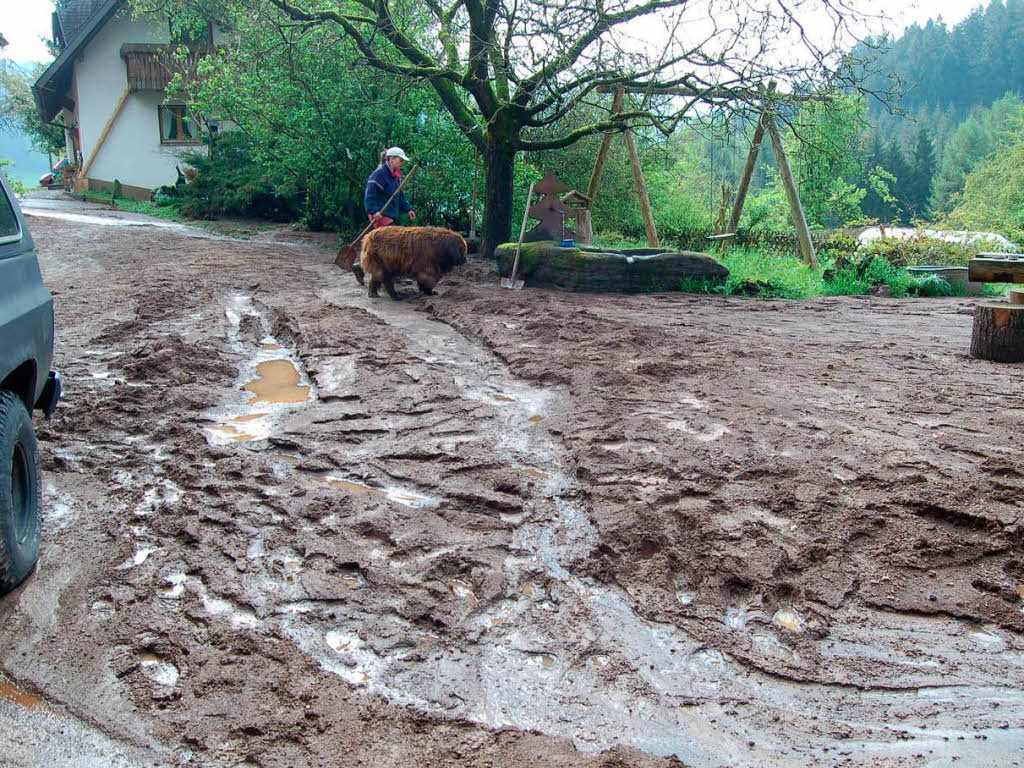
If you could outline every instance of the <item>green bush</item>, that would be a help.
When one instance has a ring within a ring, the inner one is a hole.
[[[819,269],[811,269],[789,253],[757,248],[729,248],[724,255],[715,255],[731,272],[725,283],[702,280],[683,280],[678,288],[683,291],[697,293],[716,293],[732,296],[755,296],[759,298],[803,299],[818,296],[863,295],[886,289],[889,296],[897,298],[962,295],[963,288],[955,288],[938,276],[917,277],[910,274],[904,266],[863,250],[851,255],[846,249],[849,243],[837,238],[834,253],[822,252]]]
[[[194,172],[182,175],[174,186],[159,188],[153,201],[167,205],[175,199],[180,212],[188,218],[211,220],[224,215],[263,218],[276,221],[291,221],[299,218],[302,201],[298,189],[289,190],[284,194],[266,179],[261,168],[252,162],[252,146],[248,138],[241,131],[228,131],[216,137],[210,144],[210,153],[190,152],[182,158]]]
[[[891,296],[895,298],[949,296],[963,293],[963,288],[955,288],[942,278],[934,275],[920,277],[911,275],[903,265],[865,250],[853,259],[839,258],[821,273],[826,295],[852,295],[869,293],[875,287],[887,286]]]
[[[987,246],[981,243],[975,243],[969,246],[958,243],[951,243],[933,238],[917,237],[912,239],[882,238],[874,241],[861,249],[862,253],[869,256],[877,256],[896,266],[935,265],[943,265],[966,266],[971,258],[980,250],[985,250]]]
[[[14,163],[6,159],[0,159],[0,173],[4,173],[7,182],[10,189],[16,196],[20,196],[24,195],[26,188],[23,182],[18,178],[7,174],[3,169],[7,167],[13,167]]]

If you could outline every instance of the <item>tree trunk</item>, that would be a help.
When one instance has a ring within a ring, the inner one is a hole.
[[[992,302],[976,305],[970,353],[975,358],[1008,363],[1024,362],[1024,305],[1016,305]]]
[[[486,171],[486,185],[484,195],[484,214],[483,233],[480,253],[485,258],[493,257],[495,248],[502,243],[509,241],[511,234],[512,206],[513,202],[513,178],[515,150],[508,146],[489,141],[485,157]]]

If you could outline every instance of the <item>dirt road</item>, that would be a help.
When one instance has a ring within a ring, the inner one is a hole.
[[[10,765],[213,766],[603,766],[1012,765],[1024,760],[1024,562],[1020,545],[1024,466],[1019,447],[1024,404],[1021,370],[969,359],[970,300],[838,299],[793,303],[669,295],[623,297],[501,291],[485,266],[470,263],[430,300],[370,302],[317,242],[239,241],[91,210],[54,209],[30,217],[46,281],[57,298],[58,359],[69,393],[54,419],[40,426],[46,476],[45,541],[39,569],[23,587],[0,601],[0,738]]]

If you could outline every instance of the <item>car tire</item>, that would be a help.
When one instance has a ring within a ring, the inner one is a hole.
[[[41,476],[38,446],[30,415],[22,401],[10,391],[0,391],[0,595],[11,590],[27,577],[32,570],[38,557],[40,541]]]

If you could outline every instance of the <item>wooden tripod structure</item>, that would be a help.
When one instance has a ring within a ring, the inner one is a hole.
[[[737,191],[726,237],[735,235],[758,157],[765,132],[769,134],[789,204],[803,259],[812,269],[817,267],[817,257],[798,191],[782,141],[776,115],[764,104],[754,135]],[[632,137],[632,131],[628,128],[623,131],[649,246],[660,247],[642,170]],[[593,206],[612,138],[612,133],[605,133],[598,153],[587,194]],[[656,89],[627,89],[631,92],[655,93],[665,95],[693,96],[698,94],[689,89],[660,88]],[[611,113],[615,115],[623,112],[625,86],[615,86]],[[609,93],[613,88],[607,86],[598,88],[599,92]],[[767,92],[768,96],[775,91],[775,84],[771,82]]]

